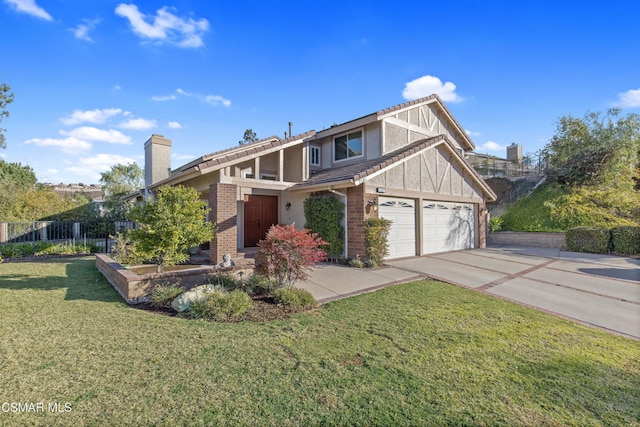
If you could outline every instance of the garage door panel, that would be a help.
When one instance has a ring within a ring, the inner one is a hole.
[[[474,246],[475,228],[475,218],[473,205],[461,203],[424,201],[423,204],[423,253],[431,253],[471,248]]]
[[[408,199],[380,197],[379,201],[379,216],[392,221],[388,237],[389,249],[389,254],[387,258],[396,258],[416,255],[416,249],[415,204],[413,200]]]

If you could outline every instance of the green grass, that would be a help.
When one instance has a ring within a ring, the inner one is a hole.
[[[287,320],[264,323],[222,324],[163,316],[129,308],[95,269],[92,257],[41,262],[0,264],[0,402],[70,402],[71,413],[0,413],[0,425],[261,425],[287,426],[310,425],[640,425],[640,342],[577,325],[548,315],[464,289],[433,281],[419,281],[332,303],[313,311],[299,314]]]

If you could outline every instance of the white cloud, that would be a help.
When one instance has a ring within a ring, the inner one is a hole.
[[[481,134],[482,133],[474,131],[466,130],[465,129],[465,133],[469,136],[480,136]]]
[[[221,104],[222,105],[226,107],[228,107],[231,105],[231,101],[220,96],[216,95],[206,95],[204,99],[205,102],[216,106]]]
[[[175,95],[171,94],[173,95],[159,96],[153,96],[152,99],[153,101],[157,101],[161,102],[166,101],[173,100],[177,99]]]
[[[55,174],[54,175],[59,173],[58,169],[52,168],[48,169],[47,168],[47,173],[51,174]]]
[[[116,92],[120,92],[122,88],[121,87],[120,85],[115,85],[112,90],[112,91]]]
[[[425,75],[409,82],[405,84],[405,87],[402,93],[403,97],[408,100],[412,100],[428,96],[435,94],[439,95],[442,100],[448,102],[460,102],[465,99],[455,93],[456,85],[451,82],[444,83],[437,77],[429,75]]]
[[[178,129],[182,128],[182,126],[179,122],[175,121],[171,121],[169,122],[168,122],[167,126],[172,129]]]
[[[504,151],[506,150],[506,146],[501,145],[493,141],[488,141],[483,144],[477,147],[476,151],[482,150],[489,151]]]
[[[135,4],[129,4],[121,3],[116,7],[115,12],[117,15],[128,19],[135,34],[142,38],[156,41],[160,43],[167,42],[182,47],[199,47],[203,45],[202,36],[209,28],[209,22],[205,19],[183,18],[173,14],[167,6],[157,10],[155,17],[141,13]]]
[[[115,130],[105,130],[92,127],[80,127],[69,131],[59,131],[62,135],[76,138],[81,140],[106,142],[113,144],[131,144],[131,138],[119,131]]]
[[[633,108],[640,107],[640,87],[639,89],[631,90],[618,94],[618,101],[616,104],[616,106],[627,108]]]
[[[83,157],[74,162],[74,166],[66,168],[66,170],[77,174],[89,177],[95,181],[100,180],[100,173],[110,170],[113,165],[119,164],[128,164],[136,162],[133,158],[120,155],[108,154],[100,154],[90,157]]]
[[[78,24],[76,27],[70,29],[73,33],[76,38],[87,41],[93,42],[93,39],[89,36],[89,32],[95,28],[97,24],[102,20],[98,19],[90,20],[86,19],[82,21],[85,23]]]
[[[126,121],[119,124],[119,127],[126,129],[137,130],[148,130],[157,127],[156,120],[137,118],[139,119],[130,119]]]
[[[33,138],[25,141],[25,144],[34,144],[43,147],[53,147],[61,149],[64,152],[71,154],[75,154],[80,151],[87,151],[93,148],[91,144],[83,140],[71,136],[66,138]]]
[[[196,98],[197,99],[208,104],[216,106],[221,105],[225,107],[231,107],[231,101],[219,95],[203,95],[196,93],[186,91],[180,88],[176,89],[176,93],[188,97]]]
[[[5,0],[6,3],[15,7],[15,9],[19,12],[25,13],[48,21],[52,21],[53,19],[49,13],[41,7],[36,4],[35,0]]]
[[[60,119],[63,124],[72,125],[83,123],[103,124],[110,118],[122,113],[122,110],[118,108],[112,108],[108,109],[98,109],[82,111],[80,110],[76,110],[68,117]]]

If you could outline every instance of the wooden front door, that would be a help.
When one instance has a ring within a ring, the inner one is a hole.
[[[271,226],[278,223],[278,196],[245,195],[244,202],[244,247],[256,247],[259,241],[263,239]]]

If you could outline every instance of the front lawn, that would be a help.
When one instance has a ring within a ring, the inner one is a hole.
[[[272,425],[276,426],[333,425],[640,425],[640,342],[585,327],[468,290],[433,281],[419,281],[336,302],[289,319],[263,323],[219,323],[181,319],[129,308],[95,269],[93,257],[0,264],[0,425]],[[10,411],[17,403],[43,403],[43,411],[23,413]],[[59,412],[49,412],[49,403],[59,402]]]

